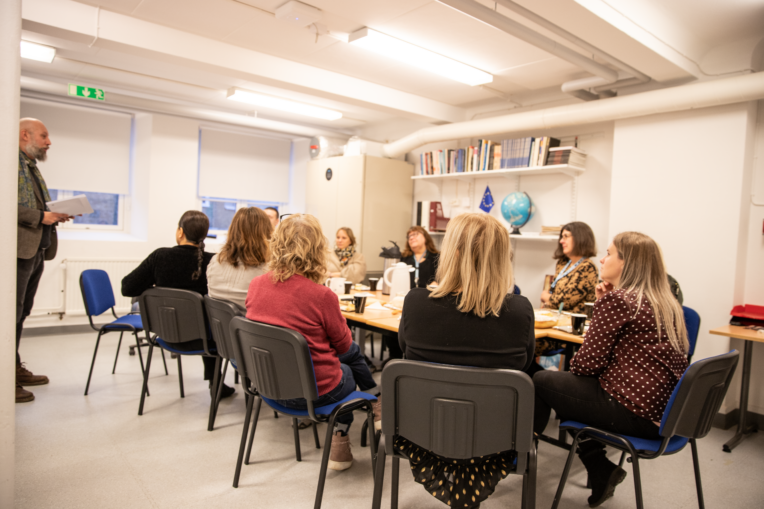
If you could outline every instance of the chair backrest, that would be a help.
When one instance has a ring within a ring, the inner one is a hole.
[[[90,269],[82,272],[79,281],[87,316],[96,316],[101,314],[115,306],[115,298],[108,274],[104,270]]]
[[[261,395],[269,399],[281,400],[286,399],[305,398],[308,403],[308,413],[314,418],[313,401],[318,399],[318,391],[309,348],[306,339],[298,332],[285,328],[252,321],[242,317],[236,317],[231,320],[230,326],[233,349],[239,372],[253,384]]]
[[[521,293],[521,288],[516,285],[514,285],[513,294],[518,295],[522,294]]]
[[[388,437],[398,435],[442,457],[457,459],[474,458],[512,449],[518,452],[518,471],[524,470],[527,453],[532,449],[533,437],[534,387],[530,377],[521,371],[454,366],[406,360],[393,360],[385,366],[382,376],[382,430]],[[385,444],[393,444],[389,437]]]
[[[223,358],[235,361],[230,331],[230,323],[233,318],[237,316],[243,316],[244,314],[240,308],[232,302],[215,299],[208,295],[204,297],[205,308],[212,337],[215,341],[218,355]]]
[[[199,293],[187,290],[157,287],[145,291],[139,298],[141,317],[145,331],[155,334],[167,343],[181,343],[201,339],[204,344],[204,351],[209,353],[207,345],[208,336],[203,302],[203,298]]]
[[[683,305],[683,311],[690,349],[689,349],[688,358],[691,358],[694,353],[700,328],[700,322],[701,320],[699,314],[694,310]]]
[[[739,353],[737,349],[725,354],[697,361],[690,365],[678,382],[671,396],[664,412],[659,431],[662,437],[680,436],[688,438],[703,438],[710,430],[714,419],[720,408],[729,386],[739,359]]]

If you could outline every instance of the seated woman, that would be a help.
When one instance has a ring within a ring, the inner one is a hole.
[[[209,293],[211,297],[232,302],[244,308],[247,294],[251,280],[268,271],[268,244],[273,231],[272,223],[264,211],[256,207],[240,208],[234,216],[228,231],[227,241],[218,254],[212,257],[207,270]]]
[[[596,256],[596,247],[594,234],[589,226],[582,222],[572,222],[563,226],[560,234],[559,243],[553,256],[557,261],[554,279],[550,289],[542,292],[541,300],[544,307],[558,309],[562,302],[563,310],[575,313],[585,313],[585,302],[593,302],[595,298],[595,287],[598,282],[597,268],[588,258]]]
[[[480,213],[466,213],[450,220],[443,243],[438,275],[439,286],[430,293],[427,289],[415,288],[406,295],[399,330],[400,347],[405,351],[406,359],[464,366],[525,370],[531,365],[535,344],[533,307],[525,296],[510,293],[514,286],[511,259],[511,244],[507,229],[495,217]],[[508,475],[488,476],[481,465],[494,472],[491,465],[512,460],[509,452],[470,460],[450,460],[438,457],[400,437],[395,444],[409,455],[415,480],[442,502],[453,507],[476,507],[493,492],[498,481]],[[467,505],[462,490],[441,489],[462,479],[459,473],[467,473],[478,478],[474,484],[479,487],[478,493],[470,486],[466,486],[469,496]],[[477,465],[479,474],[471,471]]]
[[[560,420],[574,420],[609,431],[647,439],[659,439],[659,423],[672,392],[688,365],[686,354],[689,347],[682,309],[670,290],[664,264],[659,247],[649,236],[635,232],[624,232],[614,238],[601,262],[602,283],[598,285],[592,321],[581,348],[571,360],[570,372],[541,371],[534,376],[536,391],[534,431],[542,434],[553,408]],[[579,443],[578,453],[589,475],[593,494],[588,499],[590,507],[597,507],[613,495],[615,486],[624,480],[627,472],[607,459],[604,445],[594,440]]]
[[[182,215],[176,233],[177,246],[170,248],[160,248],[151,253],[140,265],[122,280],[122,295],[129,297],[139,297],[144,291],[156,286],[194,291],[204,296],[208,293],[206,271],[213,254],[204,251],[204,243],[209,227],[209,220],[202,211],[189,210]],[[216,360],[212,357],[201,356],[204,366],[204,380],[209,380],[211,385],[214,376]],[[202,339],[199,340],[172,345],[176,349],[186,351],[203,350]],[[223,385],[222,397],[227,397],[236,392],[233,388]],[[215,347],[214,341],[208,341],[209,348]]]
[[[356,284],[362,282],[366,274],[366,263],[363,254],[357,250],[357,246],[355,237],[352,231],[349,227],[342,227],[337,230],[336,234],[334,255],[327,256],[327,277],[343,277]]]
[[[293,214],[284,219],[274,233],[270,243],[270,272],[251,280],[246,302],[247,319],[295,330],[304,336],[310,348],[319,396],[314,405],[318,407],[342,400],[359,387],[362,391],[369,391],[377,386],[357,344],[353,342],[347,323],[340,310],[337,295],[324,285],[327,250],[326,241],[317,218],[307,214]],[[335,426],[328,468],[336,470],[345,470],[351,466],[353,458],[347,433],[354,416],[350,413],[339,417]],[[282,405],[297,409],[307,409],[305,398],[278,401]],[[379,402],[375,402],[375,422],[380,420]]]
[[[432,238],[426,230],[420,226],[413,226],[407,232],[406,236],[407,240],[406,245],[403,251],[401,261],[417,269],[411,273],[411,287],[426,288],[429,283],[435,282],[435,277],[438,267],[439,255]]]

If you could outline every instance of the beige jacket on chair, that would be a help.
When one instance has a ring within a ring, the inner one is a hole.
[[[357,251],[356,252],[345,267],[341,267],[336,253],[332,250],[326,254],[327,264],[327,276],[333,273],[340,272],[341,276],[354,283],[354,284],[361,283],[365,277],[366,273],[366,263],[363,254]]]

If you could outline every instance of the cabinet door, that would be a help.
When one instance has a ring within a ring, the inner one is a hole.
[[[330,245],[334,248],[334,237],[337,229],[341,227],[348,227],[352,229],[357,243],[356,249],[362,251],[365,243],[365,233],[363,229],[364,178],[364,168],[365,160],[364,156],[348,156],[342,158],[337,177],[337,224],[333,230],[325,232],[331,241]]]
[[[337,221],[337,180],[336,175],[341,164],[341,158],[329,158],[309,161],[306,179],[306,212],[316,217],[321,224],[324,234],[333,242]],[[326,179],[328,169],[331,169],[331,179]]]

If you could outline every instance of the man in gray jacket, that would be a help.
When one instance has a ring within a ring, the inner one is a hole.
[[[56,224],[71,219],[67,215],[49,211],[46,202],[51,200],[44,180],[37,166],[37,161],[45,161],[51,143],[47,129],[41,121],[29,118],[20,120],[19,150],[17,270],[16,342],[17,346],[16,385],[16,402],[33,401],[34,395],[22,387],[24,386],[48,384],[47,376],[35,375],[25,368],[20,359],[18,351],[24,321],[31,311],[37,289],[44,267],[44,261],[55,258],[57,246]]]

